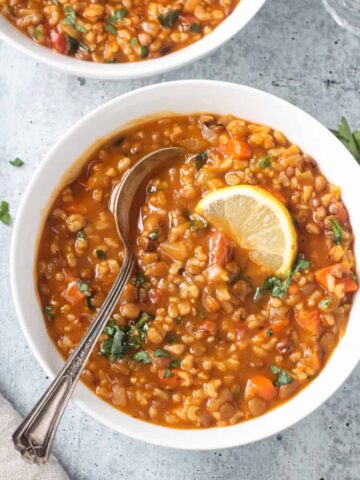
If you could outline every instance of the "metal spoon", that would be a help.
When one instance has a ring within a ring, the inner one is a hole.
[[[35,406],[13,434],[13,440],[15,448],[20,451],[22,458],[30,463],[42,464],[47,462],[56,430],[68,402],[90,355],[116,304],[124,287],[128,281],[133,269],[135,261],[131,246],[130,235],[130,223],[135,217],[132,208],[134,204],[134,200],[147,179],[151,178],[152,174],[166,163],[172,162],[184,155],[184,149],[171,147],[155,151],[144,157],[129,170],[120,183],[112,192],[109,207],[115,217],[117,229],[125,249],[125,258],[120,271],[110,291],[83,338],[56,377]]]

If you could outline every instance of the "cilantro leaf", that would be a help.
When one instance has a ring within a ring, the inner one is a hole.
[[[260,158],[258,163],[260,167],[260,168],[264,169],[271,165],[272,159],[272,157],[270,156],[264,156]]]
[[[203,167],[205,163],[208,158],[208,153],[205,151],[203,151],[196,155],[194,161],[196,169],[199,170]]]
[[[287,385],[293,382],[294,378],[289,375],[286,371],[272,364],[271,368],[271,372],[276,375],[277,375],[277,377],[273,383],[277,386]]]
[[[153,356],[155,357],[170,358],[170,354],[164,350],[160,348],[156,348],[154,352],[153,351]]]
[[[356,130],[352,132],[350,127],[345,117],[341,117],[341,122],[338,127],[338,130],[330,130],[344,145],[350,152],[354,157],[356,161],[360,164],[360,130]]]
[[[341,227],[338,221],[334,218],[330,220],[331,223],[335,241],[337,244],[341,244],[343,240],[343,232]]]
[[[141,350],[134,355],[134,360],[140,363],[147,364],[151,364],[151,360],[147,352],[142,350]]]
[[[9,212],[9,203],[6,201],[1,201],[0,204],[0,221],[6,225],[10,225],[11,221],[11,216]]]
[[[181,13],[181,10],[169,10],[161,14],[157,17],[160,24],[165,28],[170,28],[175,24],[179,17]]]

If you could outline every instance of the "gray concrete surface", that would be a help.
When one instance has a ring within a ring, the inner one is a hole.
[[[269,0],[260,14],[239,34],[227,44],[205,59],[167,75],[137,81],[107,82],[71,77],[39,64],[0,42],[0,199],[9,200],[13,217],[28,181],[47,150],[72,124],[94,108],[109,99],[137,87],[167,80],[193,78],[221,79],[251,85],[276,94],[301,107],[328,126],[335,126],[344,113],[351,123],[360,127],[359,89],[360,75],[360,40],[340,29],[324,11],[320,0]],[[55,441],[55,452],[72,480],[117,480],[124,478],[135,480],[209,480],[213,479],[360,480],[360,419],[360,367],[329,401],[305,420],[276,436],[249,446],[221,451],[199,452],[183,452],[146,445],[106,429],[71,404],[66,412]],[[17,321],[10,292],[8,267],[11,228],[0,224],[0,390],[24,415],[49,382],[27,346]],[[18,155],[27,163],[20,169],[12,168],[7,162]]]

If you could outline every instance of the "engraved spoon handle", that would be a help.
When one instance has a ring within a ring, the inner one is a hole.
[[[68,402],[88,359],[114,308],[124,287],[128,280],[132,271],[134,263],[134,255],[126,248],[125,261],[107,297],[83,338],[66,363],[35,406],[12,435],[15,448],[19,450],[23,459],[30,463],[42,464],[47,462],[56,430]]]

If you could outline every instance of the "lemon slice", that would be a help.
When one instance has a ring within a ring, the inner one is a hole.
[[[247,185],[238,185],[217,190],[208,194],[197,204],[195,211],[216,227],[223,230],[227,235],[241,247],[249,251],[249,256],[254,263],[263,267],[270,273],[283,274],[290,270],[297,250],[297,235],[290,214],[284,205],[274,196],[261,188]]]

